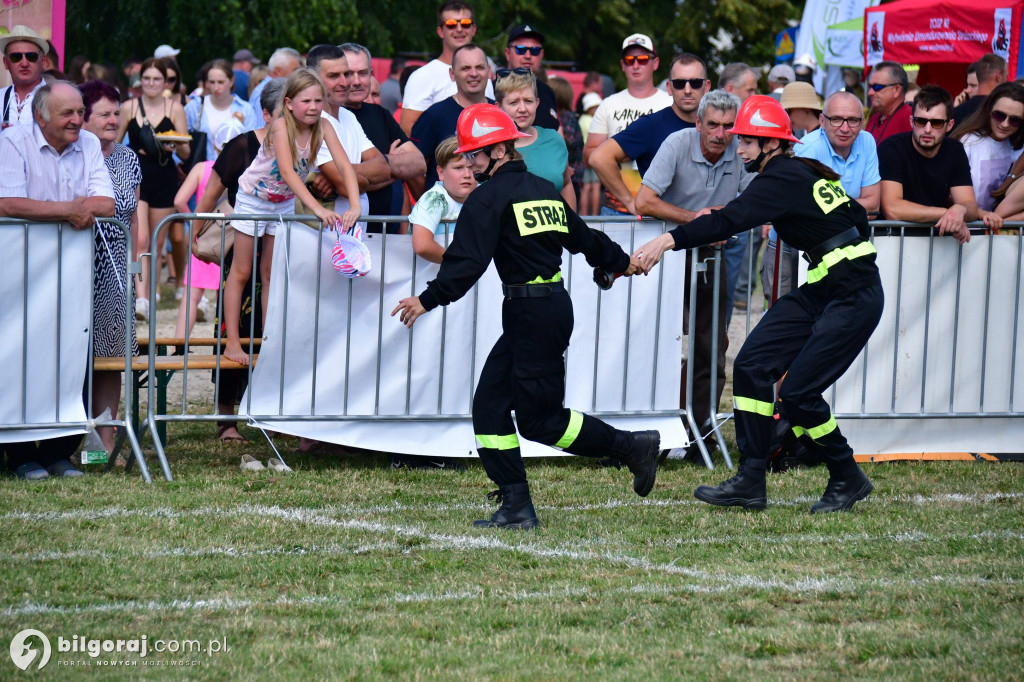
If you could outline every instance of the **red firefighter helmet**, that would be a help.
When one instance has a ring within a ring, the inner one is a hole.
[[[736,122],[729,133],[743,136],[776,138],[799,142],[793,134],[790,118],[779,102],[767,95],[753,95],[743,102],[737,114]]]
[[[510,117],[497,106],[485,103],[479,103],[465,108],[458,118],[457,127],[457,136],[459,145],[455,153],[461,153],[477,150],[501,142],[530,136],[519,131]]]

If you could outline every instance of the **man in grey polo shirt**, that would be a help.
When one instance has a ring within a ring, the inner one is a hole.
[[[667,137],[644,176],[635,203],[637,212],[673,223],[685,223],[694,219],[702,210],[721,207],[736,197],[755,176],[746,172],[736,151],[738,143],[728,131],[733,127],[741,100],[735,95],[720,89],[703,95],[698,107],[696,127],[675,132]],[[709,262],[709,271],[698,277],[694,365],[694,420],[705,434],[710,430],[705,426],[713,415],[709,404],[711,373],[714,277],[718,277],[721,304],[718,311],[717,384],[716,404],[720,400],[725,381],[725,354],[728,343],[726,320],[730,306],[726,294],[726,268],[721,266],[716,273],[713,264]],[[675,244],[669,235],[664,235],[639,249],[645,251],[655,248],[670,249]],[[689,272],[686,276],[687,289],[684,293],[684,321],[689,319]],[[711,247],[703,247],[698,250],[698,260],[714,259]],[[681,406],[685,406],[685,383],[688,362],[683,367],[681,387]],[[692,457],[696,452],[692,446],[688,454]]]

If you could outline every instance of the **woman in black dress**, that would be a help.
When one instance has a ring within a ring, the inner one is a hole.
[[[141,69],[142,97],[126,101],[122,107],[118,141],[122,141],[127,133],[130,147],[138,154],[142,175],[140,198],[139,228],[135,235],[135,252],[140,253],[149,252],[151,231],[167,216],[174,212],[174,197],[181,182],[171,152],[176,152],[180,158],[187,158],[191,150],[187,142],[163,143],[146,151],[142,131],[148,125],[157,133],[177,132],[186,135],[187,127],[184,109],[179,101],[164,97],[167,72],[162,60],[151,58],[143,62]],[[151,264],[149,259],[143,259],[141,281],[137,283],[136,317],[148,321],[150,310],[149,291]],[[169,230],[172,242],[175,272],[183,272],[187,253],[183,224],[175,223]],[[153,255],[156,277],[159,273],[161,246]]]

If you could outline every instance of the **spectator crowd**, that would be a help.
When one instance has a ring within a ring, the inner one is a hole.
[[[991,53],[968,67],[965,89],[954,96],[936,85],[915,83],[901,64],[882,61],[866,75],[847,69],[842,90],[816,92],[810,57],[789,65],[709,64],[699,55],[667,49],[640,32],[625,36],[618,47],[625,89],[611,93],[602,74],[588,72],[580,90],[546,71],[544,26],[527,23],[510,28],[502,54],[491,54],[474,40],[478,26],[470,3],[450,0],[437,12],[438,57],[418,67],[396,57],[382,83],[373,76],[373,56],[366,46],[341,40],[338,45],[280,46],[263,62],[246,47],[205,63],[188,86],[177,60],[182,51],[164,43],[145,59],[130,58],[117,70],[76,55],[60,72],[54,46],[27,27],[17,26],[0,40],[9,86],[0,90],[0,216],[65,222],[95,234],[94,297],[95,356],[122,355],[126,329],[116,313],[133,305],[137,321],[152,321],[158,301],[149,301],[153,280],[171,282],[179,303],[177,336],[187,336],[196,320],[211,316],[214,303],[204,292],[222,293],[227,357],[245,365],[249,357],[239,341],[265,317],[275,222],[235,221],[235,258],[228,257],[224,273],[190,256],[190,245],[200,225],[175,222],[163,233],[169,240],[126,282],[124,243],[103,219],[112,217],[130,226],[134,253],[148,252],[153,229],[175,212],[235,210],[242,214],[314,214],[328,226],[346,228],[360,215],[405,215],[407,222],[370,222],[368,231],[409,232],[419,257],[441,263],[464,201],[477,185],[472,163],[456,152],[456,125],[464,108],[483,103],[496,104],[512,118],[522,136],[514,144],[530,172],[552,183],[567,206],[584,215],[657,217],[671,224],[685,223],[734,199],[750,181],[731,131],[741,104],[759,91],[778,100],[793,122],[796,155],[817,160],[839,174],[844,191],[874,218],[934,224],[940,234],[969,242],[968,222],[982,220],[992,231],[1023,216],[1024,84],[1008,81],[1006,61]],[[711,309],[714,282],[741,311],[750,303],[763,241],[764,253],[760,277],[766,304],[793,289],[798,255],[766,224],[725,245],[725,267],[698,280],[696,356],[690,359],[698,396],[710,392],[712,353],[717,359],[719,396],[725,384],[726,335],[711,339],[713,317],[725,328],[734,305]],[[8,468],[24,479],[81,475],[68,459],[74,444],[37,449],[34,443],[5,443]],[[118,408],[120,381],[118,373],[98,373],[92,388],[93,415]],[[245,384],[222,390],[220,412],[229,413]],[[243,300],[255,278],[262,301]],[[218,430],[225,440],[242,438],[233,426]],[[702,427],[714,415],[701,408],[695,419]],[[109,451],[113,435],[101,434]]]

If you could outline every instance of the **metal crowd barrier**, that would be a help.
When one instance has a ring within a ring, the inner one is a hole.
[[[877,220],[870,224],[886,300],[881,322],[859,358],[827,394],[834,415],[859,454],[882,454],[894,452],[1019,452],[1024,437],[1014,440],[1024,427],[1020,376],[1024,350],[1018,341],[1021,327],[1024,247],[1024,223],[1006,223],[1000,234],[990,235],[982,223],[970,223],[972,241],[960,247],[952,237],[939,235],[932,225]],[[748,334],[755,311],[749,305],[745,317]],[[962,434],[950,435],[953,420]],[[806,261],[799,259],[801,274],[806,272]],[[930,426],[914,430],[915,420]]]
[[[294,360],[288,350],[288,336],[285,331],[281,340],[281,392],[276,397],[277,410],[254,410],[253,392],[248,390],[242,415],[221,415],[212,410],[208,413],[200,413],[188,405],[189,366],[198,356],[210,360],[208,356],[189,355],[189,342],[185,339],[185,353],[178,366],[182,376],[182,395],[179,407],[161,412],[157,380],[152,376],[158,367],[169,367],[168,358],[158,355],[158,336],[155,321],[150,324],[148,402],[143,429],[149,430],[166,479],[172,477],[159,427],[168,422],[243,422],[388,422],[392,423],[465,420],[470,418],[470,397],[473,391],[477,365],[482,363],[478,350],[486,354],[490,346],[477,348],[477,321],[475,312],[468,332],[473,339],[469,353],[460,360],[470,365],[469,379],[462,388],[455,387],[467,397],[461,409],[453,409],[445,395],[452,387],[444,385],[445,350],[441,351],[436,409],[431,413],[415,412],[409,408],[415,380],[412,375],[413,336],[418,328],[411,330],[408,347],[394,352],[405,355],[409,366],[406,372],[404,409],[382,406],[381,388],[383,351],[381,347],[384,324],[399,326],[397,321],[387,316],[398,300],[390,294],[385,295],[385,282],[393,266],[389,266],[388,257],[394,257],[387,246],[388,240],[396,237],[385,233],[371,236],[381,241],[381,260],[372,264],[381,274],[376,295],[377,323],[374,339],[359,339],[377,347],[376,364],[373,370],[373,385],[363,387],[363,393],[373,393],[373,410],[359,410],[353,406],[362,398],[348,389],[351,372],[355,371],[356,360],[352,356],[353,338],[345,339],[344,367],[339,370],[345,378],[346,388],[342,404],[333,406],[330,415],[316,410],[318,389],[317,359],[322,352],[320,345],[320,324],[322,307],[319,292],[313,309],[312,358],[301,360],[312,365],[309,406],[299,410],[285,408],[284,384],[285,362]],[[658,310],[653,321],[654,332],[652,372],[648,377],[650,401],[640,407],[626,396],[625,376],[628,372],[632,381],[636,380],[629,366],[631,340],[629,334],[625,334],[624,347],[605,350],[602,359],[621,354],[625,359],[622,363],[622,395],[611,400],[606,397],[598,398],[598,379],[602,372],[598,365],[601,337],[596,331],[601,324],[600,296],[606,295],[593,285],[589,268],[577,277],[598,296],[597,319],[582,321],[577,317],[577,326],[592,324],[594,329],[593,399],[590,406],[573,402],[573,406],[602,417],[632,417],[671,416],[677,419],[685,412],[678,404],[679,389],[678,378],[680,370],[678,353],[671,357],[674,376],[666,381],[665,374],[668,359],[659,364],[658,357],[671,355],[658,346],[660,336],[668,333],[667,328],[662,328],[662,306],[659,294],[663,292],[670,297],[672,292],[665,290],[665,271],[662,267],[652,275],[657,278],[659,293]],[[313,216],[246,215],[233,218],[280,221],[276,239],[285,241],[287,252],[292,249],[293,235],[315,234],[316,230],[303,223],[317,219]],[[153,231],[151,247],[155,253],[162,231],[172,222],[178,220],[206,219],[229,220],[221,214],[174,214],[164,219]],[[223,342],[218,333],[213,347],[214,407],[220,400],[221,373],[225,362],[222,358]],[[632,225],[629,247],[633,250],[643,242],[636,242],[636,222],[634,218],[601,218],[587,219],[600,230],[605,224],[624,223]],[[361,220],[369,222],[407,222],[407,216],[365,216]],[[323,239],[317,239],[315,259],[312,252],[307,252],[311,262],[322,263],[325,256]],[[414,265],[409,291],[401,296],[416,295],[426,282],[416,280]],[[626,305],[625,330],[642,322],[631,319],[630,303]],[[627,302],[632,294],[630,279],[623,279],[615,290],[626,289]],[[644,226],[662,233],[665,228],[661,221],[644,221]],[[572,281],[571,262],[568,258],[562,264],[571,291]],[[665,408],[663,395],[674,391],[675,403],[670,409]],[[275,259],[273,279],[283,274],[285,265]],[[318,268],[312,282],[317,292],[321,291],[321,272]],[[441,347],[456,343],[442,334],[447,325],[442,321]],[[351,318],[353,298],[349,296],[346,309],[339,314]],[[223,317],[223,297],[218,295],[217,320]],[[259,305],[254,282],[249,292],[254,305]],[[287,321],[292,313],[284,305],[283,314],[285,321],[282,328],[287,328]],[[450,313],[446,307],[434,313],[446,320]],[[251,387],[254,368],[251,362],[246,372]],[[662,409],[655,409],[655,394],[661,396]],[[150,300],[155,300],[157,283],[154,277]],[[573,363],[573,347],[569,348],[566,363]],[[479,292],[475,291],[466,296],[478,301]],[[253,274],[257,269],[255,252],[251,266]],[[259,334],[251,325],[249,338]],[[257,362],[268,362],[272,360],[261,355]],[[185,297],[190,295],[187,275]],[[696,310],[691,306],[691,327]],[[681,328],[674,331],[674,337],[680,336]],[[688,401],[694,400],[690,386]],[[286,277],[284,298],[288,297]],[[250,342],[249,353],[254,350],[254,344]],[[632,357],[644,349],[633,350]],[[417,263],[418,257],[413,254],[411,259]],[[691,385],[693,372],[688,372]],[[349,292],[354,285],[350,279]],[[672,305],[671,297],[665,305]],[[690,295],[695,296],[695,288]]]
[[[128,443],[145,479],[151,481],[133,425],[132,416],[136,414],[129,383],[132,375],[132,333],[134,322],[134,299],[133,276],[137,269],[132,261],[132,241],[129,227],[113,218],[103,219],[103,223],[117,227],[126,246],[127,261],[117,265],[126,287],[124,362],[123,410],[119,419],[91,419],[94,364],[93,352],[93,264],[95,259],[93,229],[75,230],[69,224],[0,218],[0,226],[21,227],[21,239],[5,238],[7,288],[8,293],[20,288],[20,300],[4,300],[3,305],[7,314],[20,309],[21,328],[0,330],[17,343],[12,345],[20,350],[20,362],[9,366],[20,366],[21,386],[6,386],[10,390],[19,391],[20,415],[0,413],[0,432],[29,431],[25,440],[39,440],[47,431],[88,429],[95,426],[119,428],[118,444],[111,456],[111,464],[124,442]],[[29,405],[40,401],[36,385],[29,386],[52,372],[53,383],[52,408],[37,407],[30,412]],[[65,334],[74,333],[79,322],[85,322],[89,335],[81,359],[86,365],[75,370],[73,358],[84,348]],[[76,412],[84,391],[84,419],[69,418],[68,412]],[[76,389],[74,375],[84,370],[84,385]],[[65,313],[77,324],[71,329],[64,329]],[[40,328],[44,322],[53,326],[44,333]],[[33,366],[37,355],[44,366]],[[52,356],[53,366],[47,366],[46,356]],[[9,235],[15,230],[3,229]]]
[[[1014,402],[1014,396],[1020,385],[1015,379],[1020,363],[1015,362],[1020,350],[1017,340],[1020,325],[1021,301],[1021,276],[1022,232],[1021,223],[1006,226],[1012,235],[1005,234],[994,237],[984,237],[979,234],[984,229],[973,225],[976,237],[972,244],[956,249],[957,259],[956,263],[952,350],[954,357],[967,351],[958,347],[958,339],[964,336],[962,332],[958,334],[960,309],[965,304],[964,289],[965,273],[963,267],[965,249],[985,248],[985,271],[979,275],[976,268],[973,272],[975,281],[985,280],[983,307],[986,312],[993,300],[993,258],[1003,243],[1014,248],[1010,267],[1016,274],[1013,285],[1011,342],[1007,354],[1008,362],[996,368],[990,368],[989,341],[987,335],[977,350],[981,357],[981,373],[972,382],[979,385],[979,396],[983,402],[986,397],[986,384],[991,388],[993,381],[987,372],[998,371],[1009,377],[1009,403],[1000,409],[963,409],[956,404],[957,389],[966,382],[955,368],[944,383],[947,390],[943,399],[948,399],[947,409],[931,409],[925,396],[931,391],[933,381],[929,381],[929,347],[935,331],[929,328],[929,321],[938,318],[938,311],[932,310],[934,293],[950,284],[937,285],[933,280],[933,272],[937,267],[938,252],[948,253],[953,247],[951,238],[938,236],[927,226],[909,224],[876,222],[873,226],[873,239],[880,251],[879,260],[886,272],[895,267],[895,286],[886,286],[886,314],[894,318],[893,324],[884,320],[862,355],[847,374],[830,392],[830,397],[837,419],[870,421],[881,419],[907,420],[916,418],[935,419],[946,417],[1008,418],[1017,419],[1024,415],[1019,406],[1021,401]],[[351,406],[361,398],[346,388],[342,404],[335,406],[330,414],[317,413],[317,360],[320,353],[318,328],[321,312],[321,303],[318,296],[313,311],[312,376],[310,382],[310,402],[307,409],[291,410],[285,408],[286,401],[283,389],[276,397],[276,409],[253,411],[253,392],[247,392],[245,415],[189,414],[187,401],[189,374],[187,360],[182,361],[182,396],[180,410],[160,412],[155,395],[158,387],[153,379],[149,383],[149,396],[145,424],[153,437],[156,450],[166,478],[171,479],[170,467],[167,462],[164,440],[159,433],[159,427],[167,422],[212,421],[223,422],[253,421],[258,422],[387,422],[396,423],[424,421],[449,421],[467,419],[470,415],[468,409],[447,409],[443,396],[447,388],[442,380],[438,382],[436,410],[432,414],[413,413],[410,408],[413,379],[411,375],[413,343],[411,334],[408,347],[403,351],[409,361],[404,410],[382,408],[381,383],[383,368],[381,343],[388,313],[396,301],[386,294],[383,276],[376,296],[377,326],[374,338],[359,339],[377,347],[372,373],[373,385],[364,389],[372,394],[372,409],[368,412],[360,412]],[[731,416],[731,412],[720,412],[714,397],[717,392],[717,360],[714,351],[711,358],[711,390],[708,396],[694,395],[693,379],[695,372],[688,370],[685,388],[685,409],[654,410],[655,394],[659,389],[659,380],[663,385],[666,370],[654,371],[647,379],[651,384],[651,401],[646,410],[628,406],[625,388],[615,410],[598,404],[598,358],[601,351],[601,334],[594,334],[593,398],[588,411],[599,416],[628,415],[682,415],[688,426],[691,434],[704,436],[692,416],[694,404],[706,400],[713,419],[712,428],[727,465],[732,466],[720,427]],[[921,286],[925,288],[921,305],[926,332],[912,350],[901,334],[901,321],[907,318],[906,306],[914,302],[907,292],[918,290]],[[917,409],[907,410],[898,405],[897,394],[907,390],[905,381],[897,390],[898,377],[902,371],[900,357],[910,354],[922,369],[920,381],[913,387],[919,396]],[[690,282],[689,328],[695,330],[697,301],[697,280],[709,266],[724,267],[722,252],[717,251],[709,264],[698,261],[695,250],[687,256],[693,261],[689,272]],[[673,290],[664,289],[664,260],[654,274],[659,280],[658,314],[653,322],[655,339],[659,339],[664,323],[662,319],[678,300],[672,297]],[[626,223],[633,224],[633,235],[630,240],[630,251],[643,243],[634,239],[637,225],[649,226],[656,225],[662,231],[667,227],[658,221],[636,221],[629,217],[602,217],[587,218],[592,226],[603,229],[605,225]],[[284,229],[279,231],[278,238],[290,243],[295,229],[313,234],[314,230],[303,225],[294,225],[298,221],[315,221],[314,216],[289,216],[283,219]],[[880,371],[889,375],[891,385],[882,387],[890,400],[885,409],[877,409],[871,395]],[[214,404],[219,402],[222,365],[222,342],[218,336],[214,349]],[[927,240],[927,257],[921,261],[914,255],[914,263],[904,262],[912,256],[904,253],[907,240]],[[197,218],[226,219],[219,214],[197,216],[193,214],[176,214],[165,219],[153,232],[153,249],[157,243],[161,232],[170,221]],[[463,360],[471,365],[470,380],[456,390],[468,396],[472,395],[474,371],[478,363],[476,344],[473,345]],[[341,370],[348,386],[348,377],[358,363],[350,352],[354,342],[351,337],[345,340],[344,366]],[[149,365],[151,371],[158,366],[156,324],[150,324]],[[383,243],[381,262],[375,262],[374,267],[387,272],[387,233],[373,236]],[[713,303],[716,309],[721,305],[732,305],[732,301],[723,301],[725,294],[721,290],[716,276],[713,289]],[[742,323],[747,335],[756,321],[755,305],[749,305]],[[694,438],[705,464],[709,467],[714,466],[702,436]],[[396,216],[367,216],[362,220],[382,222],[406,222],[407,218]],[[711,348],[717,348],[719,335],[729,331],[718,328],[717,315],[713,318]],[[280,386],[284,385],[284,364],[288,358],[286,338],[280,351],[281,375]],[[691,333],[687,341],[687,359],[695,356],[695,334]],[[417,282],[414,275],[407,295],[415,295],[425,282]],[[324,256],[324,241],[317,239],[316,262],[321,262]],[[577,323],[578,328],[581,324],[593,324],[595,329],[601,325],[599,304],[596,319]],[[475,339],[477,332],[477,320],[475,316],[466,325]],[[262,216],[242,216],[247,219],[280,220],[278,215]],[[347,318],[352,315],[352,298],[348,297],[344,314]],[[626,335],[622,352],[629,356],[630,336]],[[748,299],[752,304],[757,280],[755,274]],[[314,279],[316,290],[320,292],[321,276],[319,268]],[[217,320],[222,318],[222,302],[218,296]],[[251,386],[254,371],[251,364],[246,371]],[[859,394],[860,400],[851,406],[850,394]],[[255,290],[249,292],[254,305],[258,304]],[[567,364],[573,361],[571,346],[567,356]],[[441,345],[455,341],[441,336]],[[156,283],[154,279],[151,299],[155,300]],[[985,334],[989,333],[987,312],[985,317]],[[440,312],[441,317],[448,316],[448,309],[442,308]],[[624,373],[629,371],[628,360],[621,368]],[[748,250],[747,258],[756,259],[756,254]],[[627,311],[626,330],[632,324]],[[1003,262],[1007,256],[1004,249],[999,254]],[[446,356],[442,351],[440,362],[443,367]],[[255,327],[250,327],[250,340],[256,331]],[[257,267],[254,254],[252,269],[254,273]],[[673,371],[679,372],[678,357]],[[250,342],[249,351],[253,352],[255,342]],[[581,281],[589,281],[589,271]],[[925,277],[923,286],[916,278]],[[573,403],[578,407],[587,408],[585,404]],[[285,306],[284,317],[287,322],[288,312]],[[656,341],[654,353],[658,355],[659,351]],[[879,359],[883,354],[886,358],[883,364]],[[275,264],[275,272],[280,272],[279,265]],[[472,293],[468,296],[478,297],[480,293]],[[572,281],[570,261],[569,281]],[[988,243],[978,245],[986,239]],[[660,369],[656,361],[655,370]],[[880,350],[884,342],[884,352]],[[186,340],[186,358],[188,349]]]

